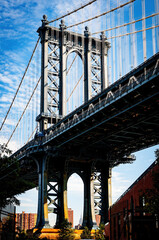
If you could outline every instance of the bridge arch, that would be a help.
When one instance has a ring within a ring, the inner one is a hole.
[[[72,111],[83,103],[84,99],[84,75],[83,77],[84,68],[81,52],[73,49],[68,52],[66,60],[66,85],[65,83],[66,89],[66,112],[67,114]]]
[[[75,173],[70,174],[68,178],[67,187],[67,194],[68,212],[70,207],[73,211],[74,217],[74,226],[80,223],[82,225],[83,214],[84,202],[84,183],[82,178],[78,173],[74,172]],[[77,204],[78,201],[78,206]]]
[[[79,54],[77,55],[81,58],[82,62],[84,61],[82,52],[78,49],[72,48],[68,50],[67,55],[67,59],[69,55],[74,52],[77,54]]]

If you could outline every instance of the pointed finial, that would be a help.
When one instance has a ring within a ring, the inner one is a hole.
[[[87,25],[85,28],[84,34],[87,38],[90,34],[89,29]]]
[[[48,24],[47,15],[43,15],[43,19],[41,20],[42,22],[42,26],[46,26],[44,25]]]
[[[61,30],[67,29],[66,28],[66,26],[64,20],[62,18],[61,22],[60,26],[59,24]]]

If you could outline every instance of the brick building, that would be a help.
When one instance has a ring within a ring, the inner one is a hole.
[[[95,217],[97,225],[98,227],[100,225],[101,215],[95,215]]]
[[[29,229],[31,229],[35,227],[36,223],[37,214],[33,213],[25,213],[24,211],[21,213],[17,213],[16,216],[16,228],[20,228],[18,229],[23,230],[25,231]]]
[[[68,208],[68,221],[72,223],[71,227],[72,226],[73,228],[73,210],[70,208]]]
[[[159,172],[159,165],[157,161],[155,161],[122,195],[109,209],[109,222],[106,224],[105,229],[106,239],[113,240],[140,240],[144,239],[145,240],[152,240],[159,239],[158,222],[158,213],[153,215],[148,212],[145,212],[146,196],[146,192],[150,190],[155,190],[154,185],[153,177],[155,173]]]

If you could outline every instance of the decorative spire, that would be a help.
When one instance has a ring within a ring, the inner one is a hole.
[[[87,25],[85,28],[84,35],[87,37],[91,36],[90,35],[89,29]]]
[[[61,22],[60,26],[59,24],[61,30],[65,30],[66,28],[66,26],[64,20],[62,18]]]
[[[47,15],[43,15],[43,19],[41,20],[42,22],[42,26],[46,26],[44,25],[48,24]]]

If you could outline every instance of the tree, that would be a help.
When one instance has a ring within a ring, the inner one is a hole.
[[[89,227],[85,227],[81,235],[80,234],[81,239],[92,239],[91,232],[92,231],[87,228]]]
[[[104,224],[100,224],[99,227],[100,228],[95,231],[95,239],[98,240],[105,240],[104,231],[105,227]]]
[[[69,220],[65,219],[63,223],[62,222],[59,234],[59,238],[57,239],[62,240],[73,240],[75,238],[74,231],[75,230],[71,229],[71,223],[67,221]]]
[[[39,239],[38,236],[34,235],[33,236],[29,236],[29,234],[23,230],[18,229],[18,231],[16,233],[16,240],[38,240]],[[41,238],[44,240],[47,240],[46,236],[45,238]]]
[[[34,184],[23,179],[20,175],[20,171],[19,162],[15,159],[10,157],[11,153],[11,152],[5,145],[1,145],[0,143],[0,208],[5,207],[7,204],[14,203],[19,206],[19,202],[18,199],[13,195],[24,192],[26,189],[27,188],[32,188],[35,186]]]

